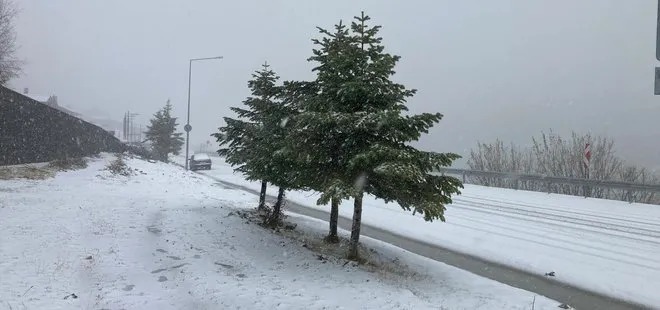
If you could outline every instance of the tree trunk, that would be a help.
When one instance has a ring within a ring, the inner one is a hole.
[[[277,216],[279,219],[279,217],[281,214],[281,209],[284,203],[285,194],[285,190],[283,187],[279,187],[277,199],[276,203],[273,209],[273,215]]]
[[[351,235],[350,239],[348,255],[348,259],[354,260],[358,260],[359,258],[358,248],[360,232],[361,222],[362,204],[364,192],[360,192],[354,199],[354,211],[353,218]]]
[[[265,201],[266,197],[267,183],[266,181],[262,181],[261,186],[261,188],[259,196],[259,201],[258,210],[261,211],[261,210],[265,209]]]
[[[280,224],[281,220],[281,210],[284,202],[285,194],[285,189],[281,186],[278,191],[278,194],[276,203],[273,208],[272,212],[267,222],[268,226],[276,227]]]
[[[331,243],[339,243],[338,230],[338,216],[339,200],[333,197],[331,200],[331,207],[329,227],[329,234],[325,237],[326,242]]]

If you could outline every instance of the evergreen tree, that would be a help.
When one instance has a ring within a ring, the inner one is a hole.
[[[346,138],[339,127],[331,122],[319,123],[314,134],[310,134],[310,127],[304,124],[296,126],[297,117],[293,117],[288,135],[288,143],[290,147],[278,153],[289,158],[295,158],[298,181],[303,183],[307,188],[320,192],[326,192],[333,187],[342,170],[340,163],[340,147]],[[342,55],[350,50],[351,39],[347,27],[340,22],[335,28],[333,32],[317,27],[323,38],[312,40],[317,47],[313,51],[314,55],[307,60],[317,62],[318,66],[312,70],[319,75],[314,82],[300,82],[289,84],[292,86],[296,85],[301,88],[296,92],[297,96],[289,98],[293,111],[305,111],[305,114],[314,113],[326,113],[332,120],[332,113],[340,111],[337,105],[339,103],[337,91],[344,80],[346,71],[339,60],[349,55]],[[329,201],[331,206],[330,211],[329,232],[325,239],[328,243],[338,243],[338,211],[340,202],[347,198],[340,195],[331,195]],[[298,150],[300,146],[306,148],[313,145],[313,149]],[[326,200],[318,200],[317,204],[328,204]]]
[[[225,118],[226,126],[220,128],[218,133],[212,134],[220,144],[221,147],[227,145],[218,151],[221,156],[225,156],[228,163],[234,166],[239,166],[236,170],[244,173],[253,180],[257,176],[249,170],[252,164],[264,150],[259,131],[263,130],[263,126],[267,116],[265,112],[274,102],[278,90],[276,84],[279,78],[266,62],[260,71],[253,73],[253,79],[247,82],[252,94],[242,102],[247,108],[232,107],[231,110],[237,114],[239,119]],[[267,186],[268,182],[264,179],[259,179],[261,185],[258,209],[264,211]]]
[[[171,115],[172,107],[168,98],[166,105],[160,110],[154,114],[154,118],[150,120],[150,124],[147,128],[146,134],[147,140],[151,142],[155,152],[161,161],[167,162],[169,153],[170,154],[178,155],[180,151],[184,141],[181,133],[176,131],[176,127],[178,126],[177,119]]]
[[[317,28],[321,34],[327,35],[321,40],[312,40],[319,48],[313,50],[314,55],[307,60],[318,62],[319,66],[312,70],[320,74],[316,81],[319,88],[323,89],[322,96],[316,96],[316,99],[306,103],[314,106],[310,108],[328,112],[340,110],[334,104],[340,102],[336,96],[341,96],[339,92],[333,93],[327,90],[338,90],[343,80],[345,71],[341,60],[349,55],[352,41],[346,26],[341,21],[335,27],[335,32],[331,33],[325,29]],[[340,160],[340,147],[345,138],[341,132],[341,128],[330,124],[326,129],[326,133],[323,137],[325,147],[323,151],[329,155],[325,165],[318,167],[325,171],[322,186],[327,188],[326,184],[330,186],[342,171]],[[330,195],[330,207],[329,232],[325,239],[329,243],[339,243],[338,230],[339,206],[343,198],[338,195]]]
[[[460,181],[453,177],[429,175],[438,168],[449,165],[460,156],[450,153],[423,152],[412,147],[408,143],[417,140],[443,117],[438,113],[427,113],[410,116],[402,114],[407,111],[406,100],[414,95],[416,91],[391,81],[395,66],[401,57],[386,53],[377,34],[381,26],[370,27],[365,24],[369,19],[364,13],[351,24],[351,30],[348,34],[340,23],[333,34],[321,29],[326,38],[314,42],[320,46],[309,60],[319,63],[313,70],[318,74],[314,84],[319,88],[316,93],[300,101],[299,114],[295,116],[296,129],[290,137],[291,141],[301,141],[289,151],[308,158],[319,167],[314,173],[326,170],[326,178],[320,183],[322,195],[319,204],[335,200],[354,198],[354,211],[349,253],[350,258],[358,258],[358,246],[361,222],[362,202],[365,193],[372,194],[381,199],[398,202],[404,209],[422,213],[427,221],[437,219],[444,220],[445,205],[451,202],[451,195],[459,193]]]
[[[274,155],[282,146],[286,135],[285,125],[292,111],[286,107],[281,94],[286,87],[276,85],[279,78],[268,64],[264,64],[262,70],[253,74],[253,79],[247,83],[253,94],[244,101],[245,108],[230,108],[237,114],[239,119],[225,118],[226,126],[220,128],[218,133],[213,134],[221,146],[227,146],[217,151],[221,156],[225,156],[228,163],[238,167],[234,169],[244,174],[248,180],[257,180],[262,182],[260,197],[260,208],[264,208],[267,182],[279,187],[277,200],[270,215],[266,220],[266,224],[275,226],[279,224],[281,216],[281,209],[284,202],[286,189],[294,187],[291,176],[290,160]]]

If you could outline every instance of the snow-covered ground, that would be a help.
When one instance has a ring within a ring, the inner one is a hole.
[[[437,222],[429,223],[394,204],[388,204],[370,197],[364,199],[363,219],[364,223],[419,240],[540,274],[554,271],[556,275],[553,279],[603,293],[607,295],[655,307],[660,306],[660,206],[628,203],[624,202],[494,188],[466,185],[461,195],[454,198],[454,204],[448,206],[447,223]],[[260,183],[247,182],[219,157],[214,157],[214,170],[200,172],[237,184],[258,190]],[[305,192],[290,192],[287,199],[309,207],[329,211],[329,206],[316,206],[317,194]],[[340,208],[340,214],[350,218],[352,214],[352,201],[346,201]],[[269,194],[276,195],[276,188],[269,188]]]
[[[0,309],[365,309],[529,309],[535,297],[535,309],[556,309],[555,302],[404,251],[365,237],[364,244],[375,250],[382,261],[397,261],[403,273],[376,272],[344,263],[339,259],[319,260],[317,254],[302,246],[302,242],[270,232],[235,215],[237,210],[254,207],[256,197],[241,191],[224,188],[208,178],[162,163],[150,163],[134,159],[127,160],[129,166],[137,169],[137,175],[129,177],[114,176],[103,169],[113,157],[107,155],[91,161],[88,168],[79,171],[61,172],[54,178],[39,181],[17,180],[0,180]],[[306,217],[290,217],[298,226],[295,231],[318,239],[328,225]]]

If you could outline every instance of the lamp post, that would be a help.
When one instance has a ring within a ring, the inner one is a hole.
[[[189,78],[188,89],[187,112],[187,120],[184,129],[186,133],[186,141],[185,164],[185,169],[189,171],[189,134],[192,129],[190,122],[190,109],[191,87],[192,63],[195,61],[211,60],[218,59],[223,59],[223,56],[215,56],[217,57],[198,58],[189,60]]]

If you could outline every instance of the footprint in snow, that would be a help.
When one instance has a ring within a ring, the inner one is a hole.
[[[151,273],[153,274],[162,272],[167,270],[167,268],[158,268],[160,269],[153,270]]]
[[[127,285],[122,289],[125,291],[129,291],[134,290],[132,289],[136,286],[134,285]]]
[[[178,265],[177,265],[169,267],[170,268],[160,268],[152,271],[151,273],[154,274],[162,272],[167,270],[171,270],[180,268],[184,266],[189,265],[189,263],[183,263]]]
[[[233,269],[234,267],[234,266],[227,264],[216,262],[214,262],[214,264],[228,269]]]
[[[161,234],[162,230],[152,225],[153,226],[148,226],[147,229],[149,232],[154,234],[159,235]]]

